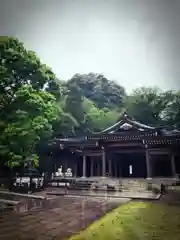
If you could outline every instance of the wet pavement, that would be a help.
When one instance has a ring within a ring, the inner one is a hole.
[[[97,196],[102,197],[121,198],[141,199],[148,199],[150,200],[155,199],[153,200],[159,199],[160,195],[161,194],[156,194],[150,191],[141,191],[141,192],[136,190],[132,191],[125,190],[121,192],[119,191],[112,191],[94,190],[72,190],[74,189],[65,190],[64,188],[52,187],[51,188],[47,188],[46,191],[45,191],[48,197],[56,195],[63,195],[88,196],[94,197]]]
[[[69,237],[74,234],[86,228],[89,224],[103,216],[106,213],[126,202],[130,199],[122,198],[97,197],[85,196],[56,196],[51,199],[47,200],[37,199],[22,199],[21,203],[15,206],[13,210],[7,209],[1,212],[0,223],[0,239],[7,240],[15,239],[24,240],[41,240],[39,239],[48,240],[56,239],[60,240]]]

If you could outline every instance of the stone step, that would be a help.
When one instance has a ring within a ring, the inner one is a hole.
[[[1,203],[9,205],[16,205],[20,203],[19,201],[16,201],[4,199],[0,199],[0,203]]]
[[[4,191],[0,191],[0,196],[4,197],[9,196],[13,196],[22,198],[26,198],[39,199],[46,199],[44,198],[46,197],[37,195],[29,194],[25,194],[13,192]]]

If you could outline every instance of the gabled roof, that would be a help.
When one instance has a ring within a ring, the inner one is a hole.
[[[107,133],[111,134],[125,131],[134,130],[141,132],[146,131],[155,131],[156,129],[155,127],[149,126],[141,123],[137,121],[136,121],[127,115],[126,112],[125,112],[118,122],[113,125],[110,127],[102,131],[101,133]]]

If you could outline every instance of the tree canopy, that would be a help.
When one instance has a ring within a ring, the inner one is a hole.
[[[122,107],[126,96],[125,89],[121,86],[117,84],[113,81],[109,80],[104,76],[101,74],[94,73],[91,73],[87,74],[76,74],[67,82],[67,86],[68,88],[73,84],[75,84],[81,89],[82,95],[91,100],[95,103],[98,108],[102,108],[106,107],[110,109],[118,108]]]
[[[180,92],[166,91],[164,92],[159,89],[155,88],[146,88],[142,87],[144,88],[139,88],[134,90],[132,94],[127,97],[125,106],[128,110],[129,115],[142,122],[143,123],[155,126],[160,126],[179,127],[179,122],[180,102],[179,97]]]

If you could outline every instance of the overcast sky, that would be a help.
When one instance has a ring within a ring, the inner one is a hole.
[[[51,67],[59,78],[65,80],[71,78],[73,74],[93,72],[104,74],[108,79],[115,80],[129,91],[136,87],[143,86],[156,85],[164,89],[173,89],[180,88],[180,0],[0,0],[0,35],[10,35],[17,36],[20,40],[24,42],[26,47],[37,52],[42,61]]]

